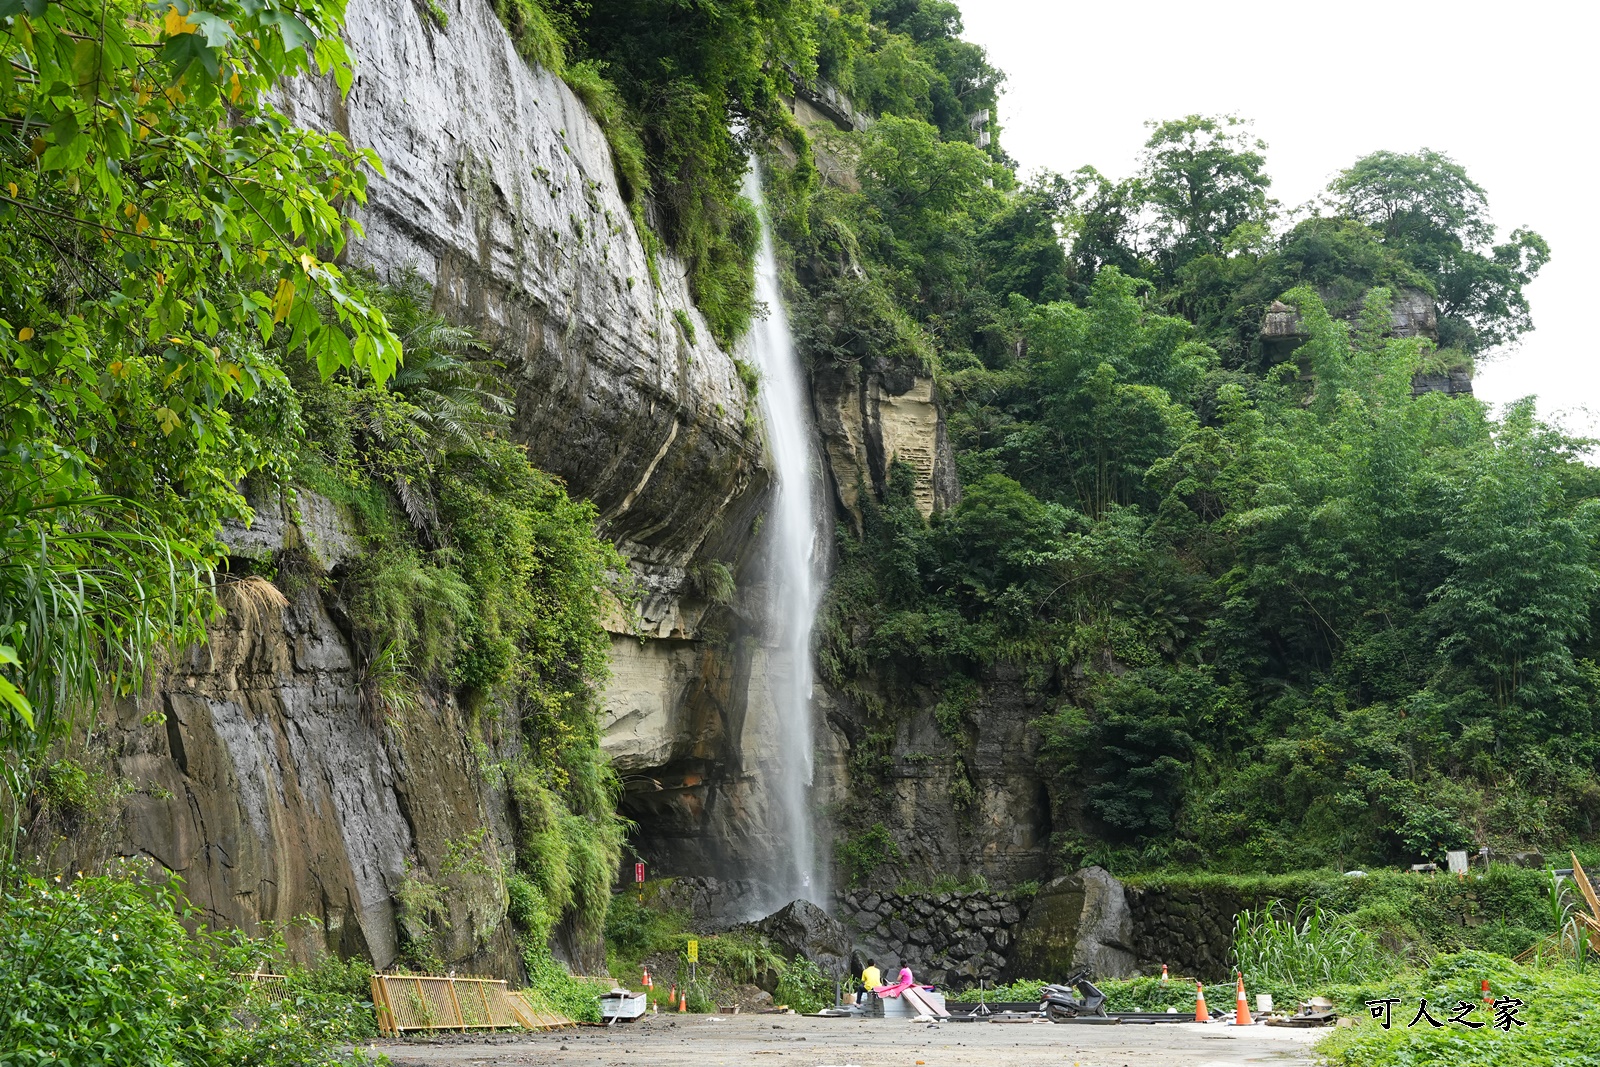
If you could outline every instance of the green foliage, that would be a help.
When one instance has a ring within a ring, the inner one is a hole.
[[[9,881],[0,923],[0,1042],[11,1064],[83,1062],[292,1067],[367,1061],[359,1052],[341,1053],[338,1046],[372,1035],[372,1010],[352,997],[344,968],[331,967],[326,977],[292,975],[285,999],[268,1005],[235,975],[255,971],[275,950],[272,945],[206,929],[170,883],[140,882],[129,869],[64,884],[17,878]]]
[[[497,0],[496,9],[523,55],[565,78],[605,129],[621,186],[648,247],[654,244],[642,205],[649,196],[652,221],[665,245],[684,259],[693,295],[717,342],[727,347],[749,327],[754,292],[752,266],[760,224],[739,190],[754,147],[781,140],[793,145],[801,158],[800,171],[811,173],[810,144],[782,103],[800,83],[813,83],[819,73],[870,111],[926,125],[936,141],[951,143],[946,154],[965,163],[987,159],[969,145],[994,122],[973,124],[972,114],[995,105],[1001,76],[987,62],[981,48],[960,40],[961,23],[954,5],[928,0],[893,5],[780,3],[769,0],[716,0],[687,10],[664,0]]]
[[[1155,217],[1153,239],[1162,250],[1169,273],[1200,255],[1214,254],[1264,233],[1272,204],[1265,193],[1271,182],[1264,170],[1266,144],[1248,133],[1249,122],[1232,115],[1213,117],[1192,114],[1182,119],[1147,124],[1153,131],[1146,143],[1139,189]]]
[[[969,120],[978,110],[995,108],[1003,75],[988,64],[983,48],[959,38],[963,28],[957,5],[946,0],[848,0],[844,3],[823,5],[817,13],[817,67],[820,77],[851,96],[857,105],[876,113],[921,119],[938,127],[944,139],[973,141],[980,129],[993,129],[993,121],[976,128]]]
[[[527,990],[535,1001],[580,1023],[599,1023],[598,995],[610,989],[610,981],[598,983],[573,976],[542,947],[528,949],[524,955],[529,981]]]
[[[1600,983],[1593,974],[1579,974],[1570,969],[1536,970],[1520,966],[1503,957],[1476,952],[1441,957],[1424,971],[1372,976],[1340,997],[1341,1009],[1359,1018],[1357,1027],[1337,1031],[1318,1045],[1319,1052],[1337,1067],[1399,1067],[1406,1064],[1445,1063],[1467,1067],[1554,1067],[1600,1061],[1600,1012],[1595,1008]],[[1473,1030],[1449,1024],[1437,1029],[1420,1020],[1417,1026],[1406,1026],[1416,1013],[1419,996],[1427,998],[1430,1014],[1444,1023],[1460,1001],[1474,1006],[1470,1020],[1489,1024],[1494,1016],[1479,1004],[1479,980],[1490,980],[1493,996],[1521,999],[1516,1015],[1524,1024],[1502,1030],[1489,1025]],[[1388,1031],[1366,1011],[1364,1000],[1398,996]]]
[[[1393,248],[1429,280],[1440,299],[1440,337],[1442,344],[1472,352],[1511,343],[1533,326],[1524,289],[1549,259],[1549,246],[1538,234],[1518,228],[1504,244],[1492,245],[1495,235],[1484,190],[1469,178],[1464,168],[1443,154],[1423,148],[1413,155],[1382,150],[1365,157],[1341,174],[1330,187],[1345,212],[1381,233],[1385,246]]]
[[[0,444],[0,737],[11,832],[35,770],[71,726],[75,708],[140,685],[152,647],[198,637],[213,606],[208,578],[219,556],[218,523],[248,513],[237,487],[245,476],[281,462],[263,443],[286,417],[284,379],[262,348],[275,341],[305,355],[323,377],[352,366],[381,381],[399,363],[400,343],[381,313],[335,265],[348,235],[340,206],[362,204],[372,153],[351,148],[340,135],[292,128],[273,102],[279,80],[317,69],[347,91],[353,75],[340,38],[343,3],[219,3],[157,9],[125,1],[105,7],[0,3],[0,112],[9,117],[0,145]]]
[[[506,26],[520,55],[557,75],[566,73],[566,41],[543,0],[496,0],[495,6],[496,14]]]
[[[941,874],[930,882],[922,883],[911,881],[902,881],[896,885],[895,892],[904,896],[920,895],[935,896],[947,893],[964,893],[987,892],[990,887],[988,880],[979,872],[967,875]]]
[[[949,994],[947,999],[957,1003],[977,1003],[981,1001],[992,1003],[1040,1003],[1042,999],[1042,988],[1046,983],[1042,980],[1020,979],[1010,983],[989,984],[984,989],[974,986]]]
[[[605,935],[612,973],[619,976],[632,969],[649,955],[676,951],[681,933],[688,928],[689,918],[686,914],[664,910],[639,903],[633,895],[623,893],[615,896],[607,913]]]
[[[964,487],[960,504],[925,521],[894,474],[880,497],[863,494],[861,529],[844,531],[822,627],[821,669],[864,708],[870,726],[851,754],[858,775],[884,774],[877,757],[902,714],[930,712],[953,741],[981,711],[996,674],[1021,667],[1028,687],[1043,696],[1041,768],[1051,777],[1064,862],[1108,861],[1120,871],[1204,860],[1227,869],[1414,862],[1460,847],[1542,848],[1590,831],[1597,785],[1590,750],[1600,751],[1593,631],[1597,483],[1575,442],[1536,422],[1525,405],[1491,421],[1481,407],[1412,392],[1412,376],[1437,356],[1423,340],[1388,337],[1393,284],[1433,284],[1373,227],[1347,218],[1304,223],[1279,252],[1203,252],[1189,262],[1247,254],[1280,280],[1314,278],[1319,283],[1274,292],[1299,318],[1305,339],[1288,363],[1264,359],[1264,372],[1226,368],[1192,321],[1162,312],[1147,283],[1103,265],[1077,304],[1012,302],[1007,321],[1025,343],[1006,359],[946,372],[948,425]],[[1207,329],[1222,326],[1273,291],[1222,288]],[[971,679],[979,692],[920,702],[928,679]],[[1524,923],[1504,931],[1505,944],[1528,945]],[[1336,319],[1319,292],[1349,300]]]
[[[796,956],[783,971],[774,996],[775,1003],[785,1005],[802,1014],[811,1014],[834,1005],[833,980],[822,973],[815,963],[802,956]]]
[[[1399,957],[1401,962],[1420,965],[1439,954],[1481,949],[1518,956],[1559,928],[1549,918],[1548,876],[1543,872],[1497,864],[1462,881],[1443,875],[1420,875],[1391,870],[1368,871],[1364,877],[1350,877],[1333,870],[1308,870],[1276,875],[1162,871],[1131,875],[1127,884],[1151,891],[1189,893],[1215,900],[1230,900],[1252,913],[1251,921],[1270,917],[1285,938],[1285,923],[1297,930],[1305,919],[1305,905],[1291,912],[1278,902],[1293,900],[1312,903],[1322,910],[1318,923],[1323,929],[1333,926],[1371,938],[1370,954],[1375,958]]]
[[[692,321],[682,308],[673,308],[673,319],[685,338],[690,344],[694,344],[696,340],[696,332]]]
[[[604,926],[613,872],[620,861],[622,837],[610,796],[587,799],[605,802],[585,813],[575,813],[541,778],[533,766],[525,762],[512,769],[510,783],[517,824],[517,853],[519,869],[527,873],[529,885],[519,890],[523,895],[519,906],[530,919],[529,933],[549,929],[543,918],[572,911],[584,928],[597,932]]]
[[[883,867],[899,859],[901,853],[891,834],[882,823],[878,823],[854,835],[840,838],[835,844],[836,858],[846,871],[849,886],[864,884]]]
[[[1244,909],[1236,917],[1233,945],[1235,968],[1249,975],[1253,981],[1294,988],[1309,989],[1357,981],[1369,973],[1398,965],[1398,960],[1385,961],[1386,953],[1376,944],[1372,933],[1348,916],[1340,916],[1306,900],[1289,910],[1279,901],[1258,910]]]
[[[716,1002],[735,985],[764,983],[787,973],[790,965],[763,936],[749,929],[735,929],[716,934],[697,933],[691,929],[689,915],[661,907],[659,894],[669,883],[650,883],[645,887],[646,903],[641,905],[631,892],[615,896],[606,917],[607,962],[611,973],[626,983],[648,964],[656,973],[657,996],[665,1009],[666,984],[670,982],[686,987],[691,1012],[716,1011]],[[692,938],[700,943],[696,983],[688,983],[687,942]]]
[[[647,153],[638,128],[629,113],[615,86],[604,74],[604,64],[595,60],[587,60],[568,67],[563,77],[600,124],[610,147],[614,169],[624,198],[631,204],[641,203],[651,192]]]
[[[700,940],[701,964],[727,982],[753,984],[769,973],[787,976],[795,965],[784,960],[764,937],[751,931],[734,930]],[[817,975],[805,972],[793,979],[795,986],[809,989],[816,984]],[[807,965],[815,972],[815,965],[806,960],[800,960]],[[828,986],[828,997],[831,1003],[831,982]]]
[[[469,332],[451,326],[433,311],[430,289],[408,273],[378,297],[407,343],[407,365],[385,384],[345,374],[302,392],[303,417],[316,451],[298,463],[297,477],[349,508],[360,526],[368,551],[341,575],[338,586],[364,657],[366,698],[399,729],[428,695],[454,694],[484,732],[496,737],[495,761],[484,769],[509,787],[516,835],[516,865],[506,873],[508,912],[532,965],[548,960],[548,941],[557,924],[570,918],[583,933],[602,929],[624,830],[616,815],[617,781],[600,751],[596,702],[609,670],[609,640],[601,621],[615,605],[632,603],[626,561],[597,535],[594,504],[569,497],[560,481],[530,466],[525,451],[506,437],[508,404],[492,387],[495,368]],[[416,967],[435,965],[433,942],[452,874],[495,874],[498,866],[484,856],[480,832],[452,845],[435,880],[411,869],[400,893],[407,953]],[[305,367],[290,362],[290,379],[303,383]]]

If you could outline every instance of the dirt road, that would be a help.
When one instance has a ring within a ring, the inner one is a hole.
[[[1222,1025],[1176,1024],[1101,1026],[985,1023],[928,1025],[899,1020],[817,1019],[808,1017],[742,1015],[647,1019],[609,1029],[584,1028],[531,1036],[479,1038],[442,1037],[438,1043],[378,1042],[397,1067],[846,1067],[1209,1067],[1242,1067],[1259,1063],[1279,1067],[1310,1067],[1316,1061],[1310,1044],[1324,1032],[1257,1027],[1238,1030]]]

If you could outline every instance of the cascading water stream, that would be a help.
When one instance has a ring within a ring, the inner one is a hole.
[[[810,795],[813,777],[811,638],[818,597],[815,550],[817,526],[813,502],[811,433],[807,416],[807,395],[780,288],[777,265],[758,166],[753,163],[744,180],[743,193],[761,212],[761,240],[755,267],[756,299],[766,306],[764,316],[753,324],[747,346],[760,375],[758,396],[766,423],[776,482],[773,504],[767,519],[771,529],[769,624],[776,640],[769,654],[768,674],[782,761],[772,790],[785,840],[778,843],[776,868],[765,874],[784,901],[801,898],[822,902],[825,889],[817,863]]]

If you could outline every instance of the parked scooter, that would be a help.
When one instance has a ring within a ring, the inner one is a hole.
[[[1081,1017],[1106,1017],[1106,995],[1093,984],[1089,977],[1089,971],[1085,969],[1072,974],[1064,984],[1047,984],[1042,991],[1043,1001],[1040,1008],[1052,1022],[1063,1022],[1069,1019]],[[1074,996],[1074,987],[1081,996]]]

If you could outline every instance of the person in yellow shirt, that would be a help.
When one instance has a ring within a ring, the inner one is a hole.
[[[871,991],[882,984],[881,970],[877,967],[875,960],[868,960],[867,964],[861,974],[861,978],[863,989],[857,994],[857,1003],[863,1003]]]

